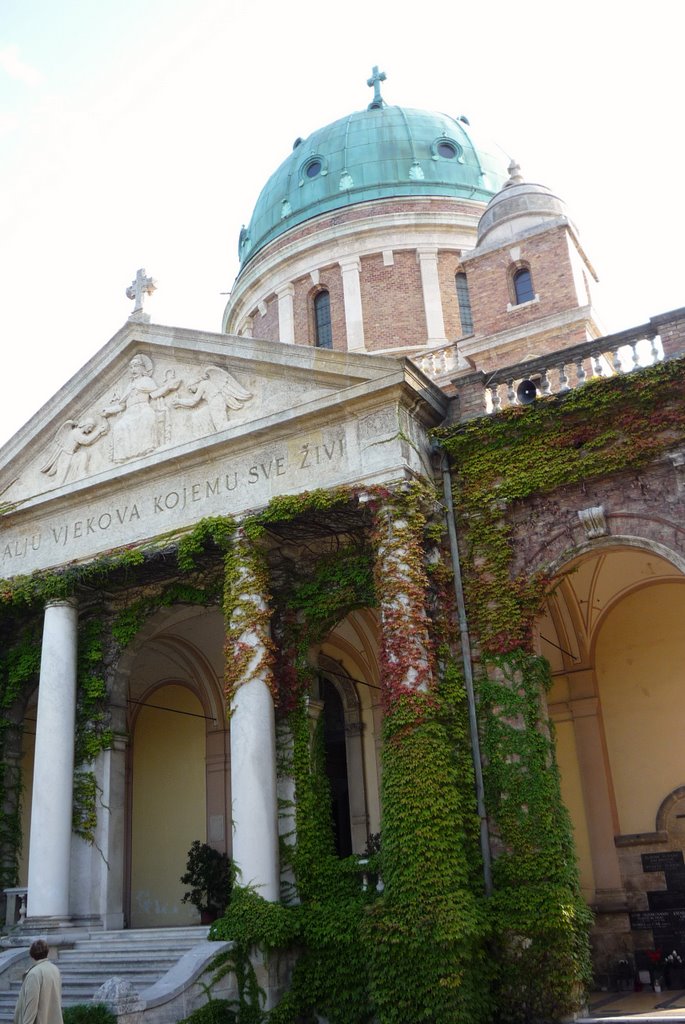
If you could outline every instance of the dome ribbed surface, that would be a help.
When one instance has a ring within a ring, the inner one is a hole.
[[[477,140],[473,129],[461,120],[444,114],[394,106],[356,112],[316,131],[299,143],[266,183],[256,203],[249,226],[241,232],[239,255],[242,266],[264,246],[293,227],[321,214],[372,200],[405,196],[444,196],[488,202],[499,190],[507,179],[508,157],[498,146]]]

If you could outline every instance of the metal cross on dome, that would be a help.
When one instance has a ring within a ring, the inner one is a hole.
[[[135,278],[126,290],[126,297],[134,301],[134,309],[128,319],[149,323],[150,317],[143,312],[144,295],[151,295],[157,287],[156,281],[151,277],[147,277],[144,267],[137,270]]]
[[[380,83],[386,80],[386,72],[379,72],[378,66],[372,67],[372,75],[367,81],[367,85],[374,88],[374,97],[367,110],[377,109],[381,109],[386,105],[380,93]]]

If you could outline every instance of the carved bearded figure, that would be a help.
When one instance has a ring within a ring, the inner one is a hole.
[[[179,387],[181,381],[167,376],[160,387],[152,377],[153,362],[147,355],[138,354],[130,360],[130,383],[123,397],[113,396],[111,404],[103,410],[103,415],[112,419],[111,437],[112,459],[116,464],[151,453],[161,444],[157,427],[156,399],[161,399]]]

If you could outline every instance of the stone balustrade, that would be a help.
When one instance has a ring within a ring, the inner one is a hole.
[[[629,373],[638,368],[648,366],[665,359],[677,358],[685,354],[685,308],[651,319],[649,323],[497,370],[488,374],[479,370],[454,379],[459,401],[459,413],[461,420],[494,413],[513,405],[528,404],[537,398],[566,392],[582,385],[591,379]]]
[[[27,887],[15,887],[5,888],[3,892],[6,898],[5,928],[11,928],[16,924],[23,925],[26,917],[27,897],[28,891]]]
[[[426,376],[433,380],[449,379],[450,375],[456,372],[458,365],[457,347],[453,341],[448,344],[418,352],[412,356],[412,360]]]

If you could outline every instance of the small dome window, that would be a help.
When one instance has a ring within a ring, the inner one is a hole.
[[[433,142],[431,149],[432,159],[437,160],[441,159],[448,160],[454,160],[463,164],[463,151],[461,146],[453,139],[446,136],[441,136]]]
[[[328,164],[325,158],[319,154],[313,154],[300,165],[299,174],[299,187],[303,186],[307,180],[313,180],[320,176],[325,176],[328,172]]]

